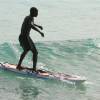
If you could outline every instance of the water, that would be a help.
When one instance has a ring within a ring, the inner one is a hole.
[[[3,42],[4,41],[18,42],[17,38],[20,32],[20,28],[23,20],[25,16],[26,16],[30,13],[29,12],[30,7],[35,6],[39,9],[39,15],[36,19],[35,22],[38,24],[42,25],[44,28],[45,38],[42,38],[39,34],[32,31],[31,34],[34,41],[45,41],[60,40],[64,40],[90,38],[95,38],[100,37],[99,31],[100,33],[100,27],[99,29],[100,22],[99,17],[100,19],[100,12],[99,14],[100,8],[100,1],[98,0],[16,0],[9,0],[11,1],[5,0],[0,0],[0,34],[1,32],[0,36]],[[7,38],[4,37],[6,36]]]
[[[99,93],[100,95],[100,78],[99,80],[100,74],[100,68],[99,70],[100,62],[99,64],[100,56],[100,39],[85,39],[83,40],[77,40],[71,41],[65,40],[67,41],[59,41],[45,42],[47,41],[41,42],[37,42],[36,45],[39,52],[38,66],[39,65],[46,65],[43,67],[49,70],[53,71],[79,75],[84,76],[87,78],[87,82],[78,86],[73,84],[65,83],[57,81],[47,80],[42,80],[42,79],[22,77],[17,75],[13,73],[8,73],[10,72],[5,73],[4,71],[0,71],[0,96],[1,100],[7,100],[11,99],[16,100],[52,100],[50,99],[57,100],[65,100],[66,97],[70,100],[80,100],[81,97],[82,99],[83,100],[99,100],[100,98]],[[20,44],[6,43],[2,43],[4,44],[0,44],[0,60],[1,62],[6,61],[13,63],[17,63],[22,50],[19,45]],[[33,66],[32,65],[31,59],[32,55],[30,51],[23,62],[23,65],[29,66]]]
[[[0,0],[0,56],[0,62],[18,63],[19,57],[22,51],[22,49],[18,42],[18,36],[20,32],[20,27],[24,17],[29,14],[29,8],[33,6],[38,7],[39,11],[39,15],[36,19],[37,24],[43,25],[44,29],[43,31],[45,34],[45,38],[43,38],[37,33],[31,30],[31,37],[35,42],[39,53],[38,62],[38,66],[44,65],[44,68],[53,71],[66,73],[71,74],[75,74],[87,77],[86,83],[79,85],[70,84],[57,81],[45,80],[34,78],[22,77],[10,72],[5,72],[0,70],[0,100],[81,100],[79,99],[86,100],[100,100],[100,74],[100,67],[99,69],[100,63],[100,33],[99,35],[100,30],[99,25],[100,27],[100,12],[99,14],[100,8],[100,0],[37,0],[39,1],[31,0],[9,0],[11,1],[5,0]],[[31,67],[32,63],[31,58],[32,58],[32,54],[30,51],[23,62],[23,65]]]

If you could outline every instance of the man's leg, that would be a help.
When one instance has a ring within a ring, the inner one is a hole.
[[[19,62],[17,66],[17,69],[22,69],[21,64],[28,51],[25,51],[21,54]]]
[[[38,55],[37,51],[33,52],[33,70],[37,71],[36,70],[36,68]]]
[[[38,53],[34,43],[30,37],[28,39],[30,47],[30,51],[31,50],[33,54],[33,59],[32,57],[33,61],[33,71],[36,71],[36,67],[37,63]]]

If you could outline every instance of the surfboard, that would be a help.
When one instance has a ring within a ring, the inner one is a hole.
[[[48,71],[44,69],[38,69],[37,72],[32,71],[29,67],[28,69],[27,67],[22,70],[20,70],[16,69],[17,64],[16,66],[16,64],[4,63],[0,63],[0,69],[5,70],[3,71],[8,71],[16,73],[22,75],[27,76],[32,78],[37,77],[35,78],[48,79],[59,80],[65,82],[81,83],[82,83],[86,81],[86,79],[87,78],[76,75],[72,75],[56,72]]]

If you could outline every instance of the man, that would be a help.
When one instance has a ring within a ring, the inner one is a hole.
[[[22,46],[23,50],[23,52],[20,57],[20,59],[17,66],[17,69],[21,70],[25,68],[21,67],[21,64],[24,58],[30,49],[32,51],[33,55],[33,66],[32,70],[35,71],[36,71],[36,67],[38,54],[37,50],[34,43],[33,42],[29,35],[30,35],[31,28],[32,29],[36,31],[41,34],[42,37],[44,37],[44,34],[37,28],[40,28],[42,30],[43,29],[42,26],[41,26],[34,24],[34,17],[37,17],[38,15],[38,9],[34,7],[33,6],[30,10],[30,15],[25,17],[24,21],[23,22],[21,29],[21,33],[19,37],[19,41],[21,46]]]

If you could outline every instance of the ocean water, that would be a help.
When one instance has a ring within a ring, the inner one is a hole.
[[[100,39],[87,39],[81,40],[83,39],[79,40],[75,40],[57,41],[45,42],[47,41],[37,42],[36,44],[39,54],[38,62],[38,66],[43,65],[45,70],[46,69],[57,72],[61,72],[70,74],[74,74],[84,76],[88,79],[87,80],[84,84],[78,85],[71,84],[67,83],[64,83],[59,81],[45,80],[34,78],[23,77],[18,75],[0,70],[0,96],[1,100],[50,100],[80,100],[80,98],[83,100],[99,100],[100,98],[100,71]],[[2,62],[6,61],[12,63],[17,63],[20,55],[22,51],[22,49],[19,44],[8,43],[4,42],[6,43],[0,44],[0,61]],[[32,67],[32,63],[31,58],[32,58],[32,54],[30,51],[23,62],[23,65],[30,67]]]
[[[29,11],[30,7],[34,6],[38,8],[39,12],[39,14],[37,18],[35,18],[35,23],[38,24],[42,25],[44,29],[43,31],[45,34],[45,38],[42,38],[39,34],[32,31],[31,30],[31,35],[35,42],[36,41],[45,41],[64,40],[82,39],[91,38],[95,38],[100,37],[100,12],[100,1],[98,0],[9,0],[11,1],[5,0],[0,0],[0,39],[2,39],[2,43],[4,41],[18,42],[18,37],[20,32],[20,28],[22,23],[25,16],[29,15]],[[6,36],[7,38],[4,37]]]
[[[38,58],[38,66],[44,66],[44,69],[47,69],[51,71],[73,74],[84,76],[87,78],[87,81],[83,84],[78,85],[60,82],[61,81],[45,80],[40,79],[24,77],[17,75],[13,73],[7,72],[0,70],[0,100],[81,100],[100,100],[100,37],[100,33],[99,35],[100,30],[99,26],[100,26],[100,0],[9,0],[11,1],[5,0],[0,0],[0,57],[0,62],[8,62],[17,64],[21,53],[22,53],[22,49],[19,44],[18,39],[19,34],[21,25],[24,17],[29,14],[30,7],[35,6],[39,9],[39,16],[35,19],[35,23],[43,25],[44,29],[45,37],[43,38],[37,33],[31,30],[31,36],[35,43],[39,53]],[[32,67],[32,54],[30,51],[23,61],[24,66]]]

